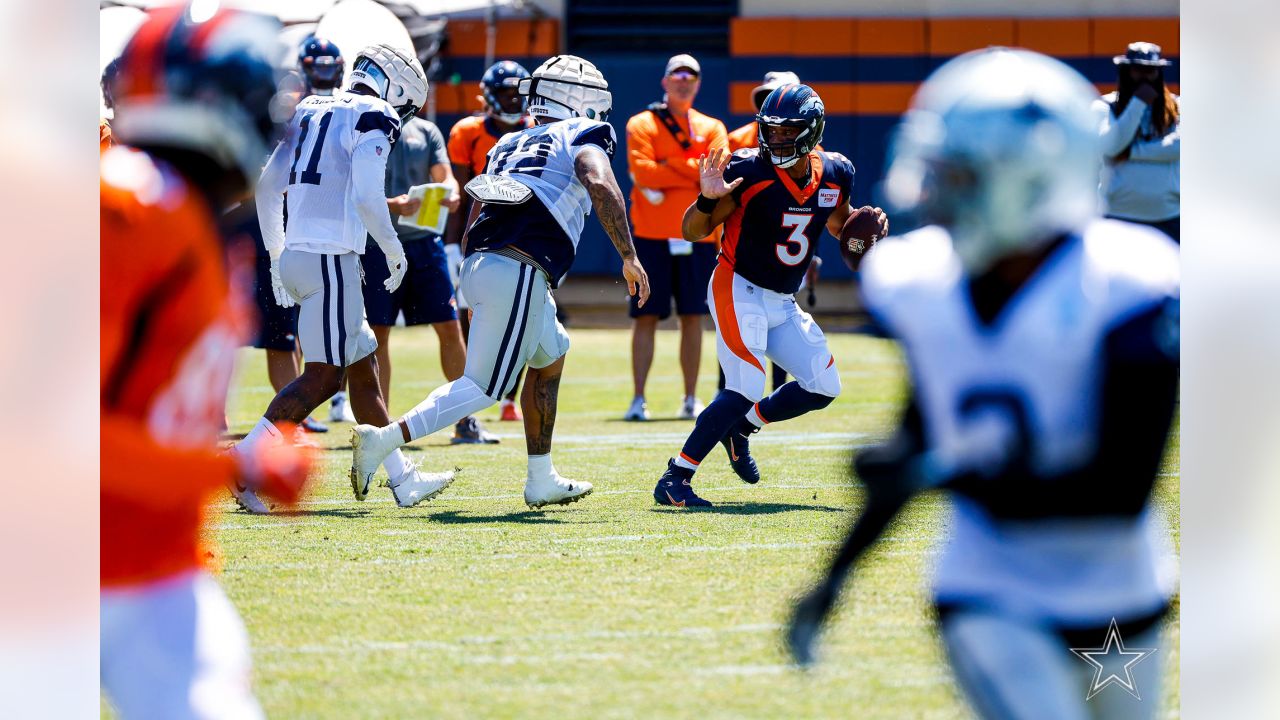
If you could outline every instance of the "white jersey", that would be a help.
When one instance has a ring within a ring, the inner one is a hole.
[[[257,191],[259,217],[267,250],[277,256],[284,246],[300,251],[325,254],[362,253],[369,233],[385,248],[399,246],[386,204],[384,189],[386,160],[400,130],[400,120],[389,104],[377,97],[341,92],[331,96],[312,95],[300,102],[288,127],[286,138],[278,145],[262,174]],[[287,196],[287,230],[283,219],[282,196]]]
[[[591,198],[575,174],[575,160],[582,148],[592,144],[603,149],[611,159],[616,147],[616,136],[612,126],[604,122],[582,118],[573,118],[532,127],[503,136],[489,152],[486,173],[510,177],[529,187],[557,221],[576,248],[585,222],[592,209]]]
[[[927,448],[952,464],[979,463],[994,417],[1022,427],[995,432],[995,437],[1028,436],[1032,477],[1061,477],[1086,466],[1098,449],[1105,350],[1119,328],[1128,328],[1133,319],[1176,305],[1180,273],[1177,247],[1160,233],[1124,223],[1099,220],[1057,248],[987,325],[975,313],[966,277],[944,229],[928,227],[876,246],[862,267],[863,292],[870,311],[901,344],[909,364]],[[947,544],[938,561],[934,587],[938,602],[979,602],[1064,624],[1106,623],[1114,614],[1152,612],[1164,606],[1168,590],[1159,570],[1166,530],[1147,508],[1134,517],[1097,513],[1026,520],[1006,517],[966,494],[955,495]],[[1165,340],[1161,352],[1176,358],[1176,319]],[[1082,502],[1103,504],[1106,498],[1087,498]]]

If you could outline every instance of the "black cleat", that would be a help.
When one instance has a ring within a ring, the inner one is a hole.
[[[669,461],[667,470],[658,482],[653,493],[656,502],[660,505],[679,507],[713,507],[712,503],[696,495],[691,486],[691,472],[676,465],[673,459]]]
[[[730,464],[735,473],[740,479],[749,484],[757,484],[760,479],[760,473],[756,463],[750,454],[749,435],[758,432],[759,428],[743,418],[720,442],[726,450]]]

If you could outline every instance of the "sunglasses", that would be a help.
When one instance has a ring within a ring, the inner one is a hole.
[[[683,69],[679,69],[668,74],[668,77],[678,80],[688,80],[697,78],[698,74],[689,70]]]

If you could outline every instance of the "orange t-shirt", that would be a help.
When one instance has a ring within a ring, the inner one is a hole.
[[[504,133],[491,119],[484,115],[473,115],[460,120],[450,129],[447,146],[450,163],[470,168],[473,176],[481,175],[486,167],[488,153]],[[524,127],[532,126],[531,119]]]
[[[633,181],[633,187],[630,194],[632,223],[636,237],[654,239],[682,238],[682,219],[688,207],[694,203],[699,192],[698,158],[716,147],[727,148],[727,131],[721,121],[690,108],[687,120],[676,118],[677,123],[687,136],[691,144],[686,151],[653,112],[646,110],[630,118],[626,127],[629,172]],[[642,189],[661,193],[659,202],[653,203]],[[718,230],[703,241],[716,241],[720,235]]]
[[[199,567],[205,562],[199,536],[210,494],[227,486],[235,476],[235,461],[215,448],[236,350],[247,331],[248,307],[231,288],[227,256],[204,198],[170,167],[137,150],[118,146],[103,153],[100,166],[101,278],[101,399],[101,539],[100,578],[103,587],[144,583]],[[246,268],[235,271],[238,283],[251,271]]]

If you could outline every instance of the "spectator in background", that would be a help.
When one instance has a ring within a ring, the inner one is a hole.
[[[531,127],[533,123],[527,112],[527,99],[518,92],[519,81],[530,76],[529,72],[517,62],[507,60],[498,62],[487,69],[481,81],[481,94],[478,98],[483,105],[483,113],[461,119],[449,130],[448,151],[453,173],[460,186],[486,171],[488,153],[503,135]],[[449,217],[444,246],[449,259],[449,269],[451,280],[457,289],[463,256],[461,244],[472,203],[471,197],[463,192],[460,207]],[[500,420],[521,422],[522,418],[515,400],[520,384],[519,376],[515,385],[500,403]],[[469,335],[470,311],[465,298],[458,287],[456,297],[464,339]]]
[[[632,355],[634,398],[623,419],[636,421],[649,419],[644,390],[653,359],[655,335],[659,321],[670,316],[674,297],[680,332],[680,361],[684,384],[684,397],[678,417],[694,420],[703,408],[695,393],[701,357],[702,319],[708,314],[707,287],[716,262],[718,231],[696,243],[683,240],[681,225],[685,210],[693,203],[699,192],[699,158],[713,149],[727,147],[727,134],[724,124],[691,108],[700,86],[700,65],[691,55],[681,54],[669,59],[661,84],[666,94],[663,101],[630,118],[627,124],[628,168],[634,184],[630,196],[637,255],[649,274],[651,297],[642,308],[633,295],[629,314],[633,318]]]
[[[758,112],[767,96],[776,88],[786,84],[800,84],[800,80],[795,73],[787,71],[772,71],[765,74],[763,83],[752,90],[752,103]],[[758,125],[755,119],[728,134],[728,145],[731,153],[741,149],[754,148],[758,147]]]
[[[431,324],[439,342],[442,370],[448,382],[462,377],[466,359],[466,348],[458,318],[445,250],[440,235],[404,223],[403,218],[417,213],[421,202],[406,195],[412,186],[430,183],[443,183],[450,188],[442,204],[456,214],[460,202],[458,186],[451,170],[443,136],[434,123],[414,115],[402,125],[400,137],[388,156],[385,182],[388,207],[408,262],[408,270],[404,280],[394,292],[388,292],[382,282],[390,276],[385,256],[375,242],[368,243],[362,259],[365,276],[363,288],[367,316],[377,342],[378,379],[383,396],[389,403],[391,368],[389,345],[390,332],[400,312],[404,312],[406,325]],[[475,416],[467,416],[456,422],[453,444],[497,443],[499,439],[484,430]]]
[[[111,131],[110,120],[114,112],[114,102],[112,94],[112,85],[118,72],[120,60],[118,57],[107,64],[102,73],[100,80],[100,85],[102,96],[102,102],[107,114],[100,118],[100,153],[104,152],[114,144]]]
[[[1180,242],[1180,99],[1164,86],[1163,68],[1173,64],[1162,57],[1160,46],[1145,42],[1136,42],[1129,45],[1125,53],[1112,59],[1118,69],[1118,89],[1097,101],[1095,106],[1104,120],[1101,127],[1105,168],[1102,175],[1102,193],[1107,205],[1106,216],[1155,227]]]

